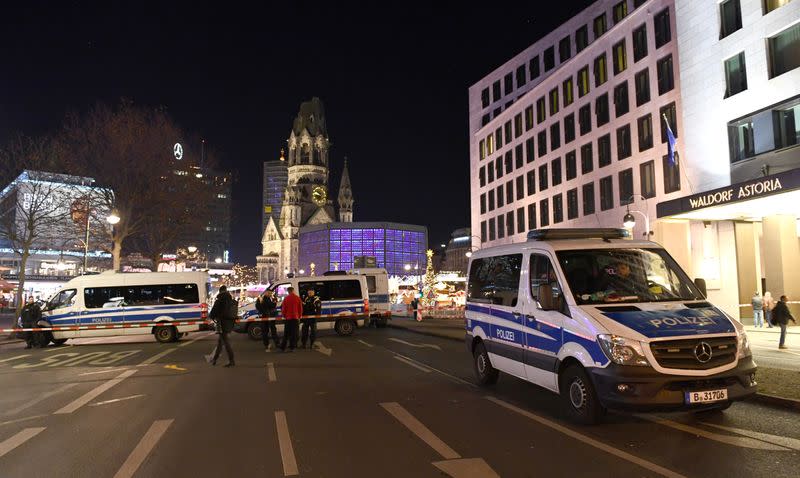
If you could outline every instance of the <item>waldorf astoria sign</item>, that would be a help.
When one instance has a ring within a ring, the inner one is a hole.
[[[677,215],[709,207],[734,203],[800,189],[800,168],[789,171],[752,180],[664,202],[657,204],[657,214],[659,218]]]

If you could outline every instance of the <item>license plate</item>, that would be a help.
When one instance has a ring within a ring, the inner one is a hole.
[[[727,400],[728,396],[728,392],[727,389],[720,389],[718,390],[696,391],[685,392],[686,403],[707,403]]]

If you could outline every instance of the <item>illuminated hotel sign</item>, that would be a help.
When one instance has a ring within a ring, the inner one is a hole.
[[[685,213],[700,209],[755,199],[793,190],[800,189],[800,169],[795,169],[786,172],[764,177],[749,181],[735,184],[729,186],[660,203],[657,206],[657,214],[659,218]]]

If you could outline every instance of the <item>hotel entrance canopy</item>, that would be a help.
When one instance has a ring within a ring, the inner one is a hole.
[[[662,219],[681,219],[703,221],[737,220],[750,221],[760,221],[765,215],[788,214],[800,217],[800,168],[788,171],[751,180],[712,190],[667,201],[657,204],[657,218]]]

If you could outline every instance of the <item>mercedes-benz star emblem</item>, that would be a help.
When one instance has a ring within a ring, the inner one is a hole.
[[[181,144],[177,142],[174,146],[174,155],[177,160],[181,160],[183,155],[183,149]]]
[[[706,363],[711,360],[713,352],[711,346],[705,342],[701,342],[695,347],[694,352],[695,356],[700,363]]]

